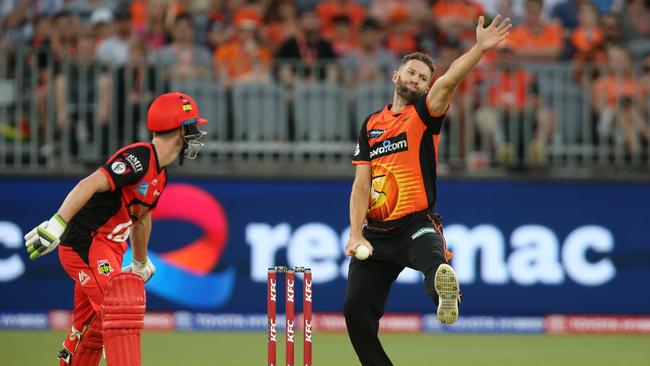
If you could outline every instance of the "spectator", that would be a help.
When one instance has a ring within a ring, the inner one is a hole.
[[[324,37],[331,38],[334,33],[334,19],[338,16],[347,16],[350,18],[350,22],[353,32],[356,33],[360,28],[361,24],[365,18],[365,8],[353,0],[326,0],[318,3],[315,9],[317,15],[322,25],[322,32]]]
[[[616,14],[603,14],[600,18],[600,23],[601,29],[603,33],[603,44],[617,44],[623,42],[623,38],[622,27],[620,17]]]
[[[333,62],[336,58],[331,43],[321,37],[319,18],[311,11],[305,11],[300,18],[300,29],[296,32],[295,36],[287,40],[280,48],[275,57],[280,63],[279,77],[285,84],[292,85],[296,82],[296,73],[302,79],[313,79],[333,81],[337,80],[337,71]]]
[[[208,10],[207,42],[208,46],[211,50],[215,51],[223,44],[230,40],[234,34],[234,30],[230,23],[231,13],[229,8],[228,8],[225,0],[212,0],[210,3],[210,7]]]
[[[478,17],[484,13],[483,9],[479,4],[469,0],[442,0],[436,2],[433,8],[433,18],[437,28],[446,38],[460,39],[463,40],[468,39],[474,40],[474,31]]]
[[[94,10],[89,20],[91,30],[95,35],[96,43],[98,44],[102,41],[112,36],[114,31],[113,26],[113,13],[109,9],[105,8],[101,8]]]
[[[407,54],[417,51],[419,48],[419,41],[415,31],[414,31],[405,14],[394,13],[389,22],[391,24],[386,35],[386,47],[396,58],[401,58]]]
[[[147,139],[148,134],[145,123],[146,109],[153,100],[155,95],[160,94],[156,89],[156,85],[161,85],[158,81],[158,77],[155,68],[147,64],[147,47],[145,41],[134,37],[129,43],[127,62],[117,67],[111,79],[110,87],[112,96],[116,98],[111,104],[116,112],[116,119],[118,145],[128,144],[134,141]]]
[[[368,18],[364,22],[361,27],[359,47],[346,55],[340,60],[341,70],[342,70],[345,83],[349,85],[355,85],[358,83],[371,83],[381,81],[389,81],[384,78],[392,73],[390,72],[395,69],[399,62],[387,49],[383,47],[381,41],[383,37],[383,33],[380,24],[372,18]]]
[[[583,4],[593,5],[598,15],[598,10],[590,0],[565,0],[557,4],[551,10],[550,18],[557,21],[567,30],[572,30],[579,26],[579,10]]]
[[[260,19],[244,13],[236,15],[234,20],[235,30],[235,34],[234,38],[217,49],[214,54],[215,73],[224,86],[231,87],[236,83],[270,82],[270,65],[272,58],[271,52],[265,47],[261,45],[257,34],[257,30],[260,26]]]
[[[334,27],[333,35],[329,40],[338,59],[339,58],[351,52],[359,46],[356,37],[356,33],[352,31],[349,17],[344,15],[337,16],[333,19]]]
[[[650,1],[644,0],[627,0],[621,14],[623,36],[627,43],[628,48],[635,56],[640,56],[650,52]]]
[[[112,13],[116,13],[119,10],[120,0],[70,0],[72,1],[67,1],[64,9],[74,17],[80,20],[85,25],[89,24],[93,12],[98,9],[103,8],[108,8]]]
[[[488,151],[496,153],[503,166],[523,164],[527,146],[530,150],[531,157],[535,163],[540,163],[543,159],[545,149],[554,129],[554,117],[551,111],[540,103],[538,84],[533,75],[517,66],[517,58],[515,52],[508,47],[502,47],[498,52],[497,58],[499,62],[496,69],[492,70],[493,75],[488,75],[484,78],[485,86],[483,92],[486,100],[476,111],[475,118],[482,143]],[[534,135],[531,145],[525,140],[529,127],[525,124],[531,122]]]
[[[524,22],[513,29],[508,41],[508,45],[514,49],[515,55],[522,60],[527,61],[554,61],[558,59],[563,49],[563,30],[558,24],[542,20],[543,0],[526,0]]]
[[[629,156],[638,157],[641,152],[643,140],[647,143],[650,139],[650,129],[642,116],[642,107],[645,101],[644,86],[642,82],[636,78],[633,72],[630,53],[624,47],[617,45],[610,45],[607,50],[608,63],[606,73],[596,80],[592,88],[592,100],[598,117],[597,130],[599,138],[604,142],[613,139],[615,143],[623,144]]]
[[[170,45],[166,46],[152,56],[152,60],[156,66],[165,68],[166,79],[175,81],[202,80],[209,76],[212,68],[212,59],[208,50],[204,47],[193,44],[193,36],[194,30],[191,15],[183,13],[176,18],[172,33],[172,37],[173,41]]]
[[[88,32],[82,32],[77,41],[77,53],[75,58],[66,60],[62,68],[62,73],[57,76],[55,80],[56,94],[57,130],[68,144],[64,149],[69,149],[73,156],[78,156],[82,153],[81,148],[89,146],[94,136],[102,136],[101,145],[101,152],[108,152],[108,139],[109,105],[108,78],[94,61],[95,57],[95,44],[94,35]],[[95,129],[99,125],[102,131],[95,134]]]
[[[144,15],[144,25],[140,27],[134,28],[139,37],[144,40],[149,50],[155,52],[161,49],[168,44],[170,40],[167,30],[167,26],[170,22],[168,18],[172,17],[171,23],[173,20],[173,16],[166,5],[166,0],[149,0],[149,4]],[[136,15],[133,12],[132,17]]]
[[[650,37],[650,7],[646,0],[625,0],[625,2],[621,12],[623,36],[627,41],[643,38],[647,38]]]
[[[263,28],[263,38],[268,44],[274,54],[286,40],[294,36],[298,27],[298,19],[295,6],[291,0],[272,0],[266,12]]]
[[[21,0],[19,1],[7,1],[2,8],[2,17],[0,20],[0,33],[4,44],[7,49],[18,46],[23,45],[28,43],[30,36],[30,25],[28,21],[30,0]]]
[[[51,94],[50,89],[50,77],[48,77],[48,71],[52,69],[56,66],[53,58],[53,52],[51,40],[52,24],[52,20],[46,16],[40,16],[35,20],[34,27],[34,34],[30,43],[33,52],[33,56],[30,63],[31,68],[36,67],[38,73],[36,89],[34,95],[35,97],[39,127],[40,139],[44,138],[48,127],[50,124],[48,109]]]
[[[369,12],[369,16],[378,21],[384,28],[389,26],[391,17],[393,17],[397,14],[405,14],[408,19],[408,22],[416,26],[428,26],[431,21],[429,15],[429,8],[426,0],[373,0],[370,5]]]
[[[57,61],[76,56],[77,38],[80,33],[80,25],[77,19],[70,14],[64,11],[63,11],[54,16],[53,21],[52,45],[55,58]]]
[[[595,61],[597,52],[603,41],[603,33],[600,27],[598,10],[595,5],[589,2],[579,4],[578,13],[579,24],[576,28],[569,39],[569,45],[573,54],[573,59],[579,62],[591,62]]]
[[[115,14],[113,23],[114,31],[114,35],[108,38],[103,40],[98,44],[97,49],[96,59],[100,62],[113,66],[120,66],[126,63],[128,56],[128,51],[131,34],[131,22],[130,13],[123,11]]]

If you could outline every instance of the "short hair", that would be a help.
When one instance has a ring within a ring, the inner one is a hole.
[[[405,55],[402,59],[397,69],[399,69],[406,63],[411,60],[417,60],[423,62],[430,68],[432,78],[435,73],[435,67],[433,59],[429,56],[423,53],[419,52],[412,52],[412,53]]]
[[[164,139],[168,139],[174,136],[180,128],[174,128],[174,129],[163,131],[157,131],[159,132],[153,131],[151,132],[154,138],[155,137],[159,137]]]
[[[183,12],[181,13],[179,13],[175,18],[174,26],[181,22],[186,21],[193,27],[194,26],[193,22],[193,18],[191,14]]]

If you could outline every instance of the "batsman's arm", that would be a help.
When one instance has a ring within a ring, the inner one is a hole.
[[[151,231],[151,216],[150,211],[141,216],[133,227],[131,237],[131,245],[133,253],[133,259],[142,263],[146,262],[148,253],[148,243]]]
[[[488,27],[484,29],[484,16],[479,17],[476,33],[477,42],[472,48],[452,63],[446,73],[437,79],[430,89],[427,95],[427,103],[431,114],[436,115],[444,114],[451,100],[456,88],[478,63],[485,52],[503,41],[508,35],[511,28],[510,19],[508,18],[501,22],[501,16],[498,14]]]
[[[362,226],[366,218],[371,190],[371,166],[368,164],[358,164],[356,167],[355,179],[352,188],[350,200],[350,238],[346,246],[346,255],[353,255],[358,245],[363,244],[369,248],[371,255],[373,249],[369,242],[362,236]]]
[[[79,182],[69,193],[62,204],[57,213],[66,223],[69,222],[90,199],[95,193],[106,191],[110,189],[110,184],[106,175],[99,170],[96,171]]]

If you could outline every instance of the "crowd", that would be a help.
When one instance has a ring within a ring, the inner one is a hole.
[[[47,125],[46,109],[51,81],[56,89],[57,123],[61,124],[81,113],[93,113],[92,120],[106,121],[112,105],[122,107],[121,113],[140,115],[141,102],[153,99],[153,74],[162,69],[166,80],[208,80],[228,88],[235,84],[277,82],[292,86],[297,80],[335,81],[349,85],[390,80],[391,72],[402,56],[417,50],[434,55],[440,73],[473,42],[477,17],[483,13],[490,19],[498,13],[511,18],[515,26],[507,43],[486,58],[473,77],[461,88],[468,92],[481,87],[489,91],[487,100],[475,101],[475,123],[490,147],[508,156],[509,128],[496,128],[505,115],[518,116],[525,110],[532,110],[534,129],[533,145],[544,146],[553,133],[557,120],[553,110],[539,96],[539,78],[520,67],[525,64],[571,62],[576,68],[574,84],[589,86],[597,121],[594,133],[601,138],[615,138],[611,131],[617,131],[630,154],[638,154],[650,138],[646,115],[650,85],[650,0],[638,0],[278,0],[1,0],[0,5],[0,54],[0,79],[10,79],[17,69],[8,55],[17,50],[30,49],[29,63],[39,71],[36,98],[41,124]],[[91,111],[68,111],[66,98],[75,98],[69,87],[80,78],[97,83],[96,107]],[[107,101],[120,82],[123,88],[128,78],[131,87],[111,103]],[[101,70],[111,70],[121,77],[103,77]]]

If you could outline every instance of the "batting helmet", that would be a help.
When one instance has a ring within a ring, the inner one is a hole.
[[[152,102],[147,113],[147,129],[153,132],[161,132],[168,131],[179,128],[185,125],[195,124],[197,125],[206,124],[207,120],[200,117],[198,108],[194,100],[185,94],[177,92],[171,92],[159,96]]]

